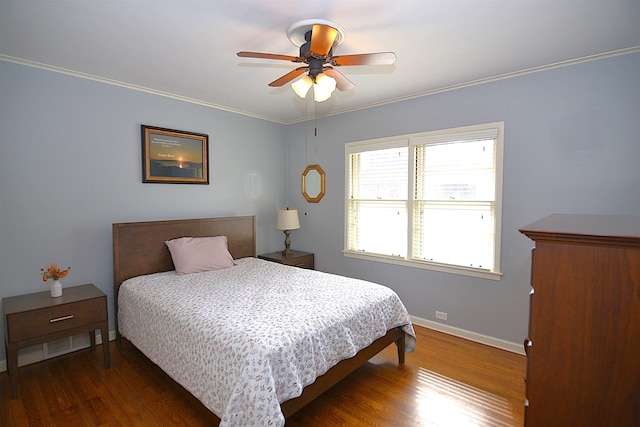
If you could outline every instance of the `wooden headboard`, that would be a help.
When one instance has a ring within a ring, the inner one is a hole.
[[[185,237],[202,237],[223,235],[227,236],[229,250],[234,258],[256,257],[255,216],[229,217],[141,222],[117,223],[112,225],[113,239],[114,297],[116,310],[115,317],[117,321],[117,305],[119,288],[123,281],[136,276],[166,271],[175,270],[169,251],[164,241],[176,238]]]

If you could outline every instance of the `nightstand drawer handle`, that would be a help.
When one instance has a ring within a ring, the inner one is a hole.
[[[52,323],[58,322],[61,321],[68,320],[74,318],[74,315],[69,315],[67,316],[60,317],[58,318],[50,319],[49,322]]]

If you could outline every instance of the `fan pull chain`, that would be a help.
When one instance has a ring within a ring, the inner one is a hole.
[[[308,131],[307,127],[308,123],[308,103],[305,97],[304,102],[304,132],[305,154],[305,168],[308,164]],[[305,198],[305,208],[304,215],[306,216],[308,215],[308,211],[309,203]]]

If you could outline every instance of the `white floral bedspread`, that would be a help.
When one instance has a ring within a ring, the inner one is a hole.
[[[255,258],[236,259],[237,266],[223,270],[183,275],[167,272],[133,278],[124,282],[119,291],[119,331],[149,358],[221,418],[221,426],[284,426],[284,418],[279,403],[300,396],[303,388],[340,361],[349,358],[394,327],[402,326],[406,334],[405,350],[412,351],[415,347],[415,336],[407,311],[396,294],[389,288],[368,282],[320,272],[282,265]]]

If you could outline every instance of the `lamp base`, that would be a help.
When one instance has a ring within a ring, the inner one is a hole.
[[[283,256],[291,256],[292,252],[290,248],[291,241],[290,239],[290,235],[291,231],[289,230],[284,230],[285,238],[285,249],[286,250],[282,251]]]

